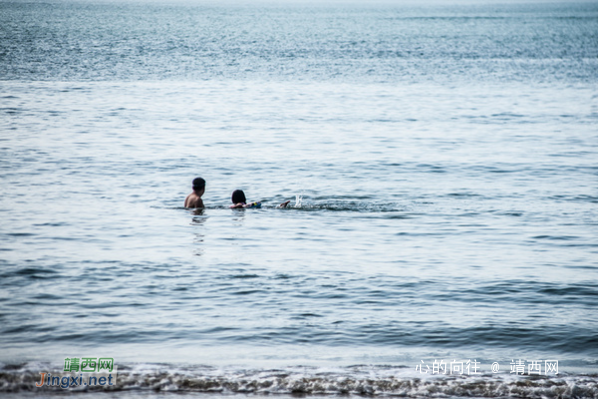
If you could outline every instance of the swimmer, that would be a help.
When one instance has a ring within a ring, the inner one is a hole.
[[[261,206],[261,202],[253,202],[249,204],[247,204],[246,198],[244,192],[241,190],[235,190],[232,194],[232,198],[231,198],[233,205],[230,206],[231,209],[240,208],[260,208]]]
[[[201,198],[205,191],[205,179],[198,177],[193,180],[193,192],[189,194],[186,198],[184,206],[186,208],[204,208],[203,202]]]
[[[232,198],[231,198],[233,205],[230,206],[231,209],[240,208],[261,208],[261,202],[253,202],[248,204],[244,192],[241,190],[235,190],[232,194]],[[290,200],[279,205],[280,209],[286,207],[290,202]]]

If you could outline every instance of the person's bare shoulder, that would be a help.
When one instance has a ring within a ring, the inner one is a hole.
[[[184,205],[185,208],[189,208],[190,207],[189,205],[191,198],[193,194],[194,193],[192,193],[188,195],[185,200]]]
[[[185,207],[188,208],[202,208],[204,207],[202,199],[193,193],[192,193],[187,196],[187,197],[185,201]]]
[[[198,196],[194,194],[196,193],[192,193],[188,195],[185,201],[185,207],[188,208],[196,208],[198,200],[202,201],[201,200],[201,199],[197,197]]]

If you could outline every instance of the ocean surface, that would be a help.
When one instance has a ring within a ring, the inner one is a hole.
[[[454,397],[598,398],[598,2],[473,3],[431,2],[279,2],[0,0],[0,394],[9,397],[171,397],[260,398],[267,395]],[[41,372],[62,373],[66,358],[113,358],[118,370],[117,384],[109,387],[36,387]],[[207,182],[202,212],[182,208],[193,179],[201,175]],[[230,210],[230,194],[242,188],[250,201],[262,201],[261,209]],[[285,200],[292,201],[286,210],[276,206]]]

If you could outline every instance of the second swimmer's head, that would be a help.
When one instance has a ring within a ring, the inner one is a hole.
[[[232,202],[233,204],[242,203],[246,203],[246,198],[244,192],[241,190],[235,190],[232,194]]]

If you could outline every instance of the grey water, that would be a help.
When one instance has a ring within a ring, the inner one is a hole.
[[[119,395],[150,395],[153,391],[210,392],[214,395],[279,393],[438,396],[595,397],[598,390],[598,6],[595,2],[477,3],[280,3],[51,0],[26,2],[0,0],[0,391],[21,397],[38,394],[39,371],[61,370],[65,357],[112,357],[119,368]],[[479,361],[481,376],[441,378],[415,368],[436,361]],[[510,366],[517,360],[558,360],[559,374],[520,382]],[[183,209],[183,201],[197,175],[207,180],[203,212]],[[232,190],[243,189],[251,201],[262,201],[262,209],[229,210]],[[500,363],[500,373],[491,373],[493,362]],[[288,199],[291,207],[280,209],[275,206]]]

